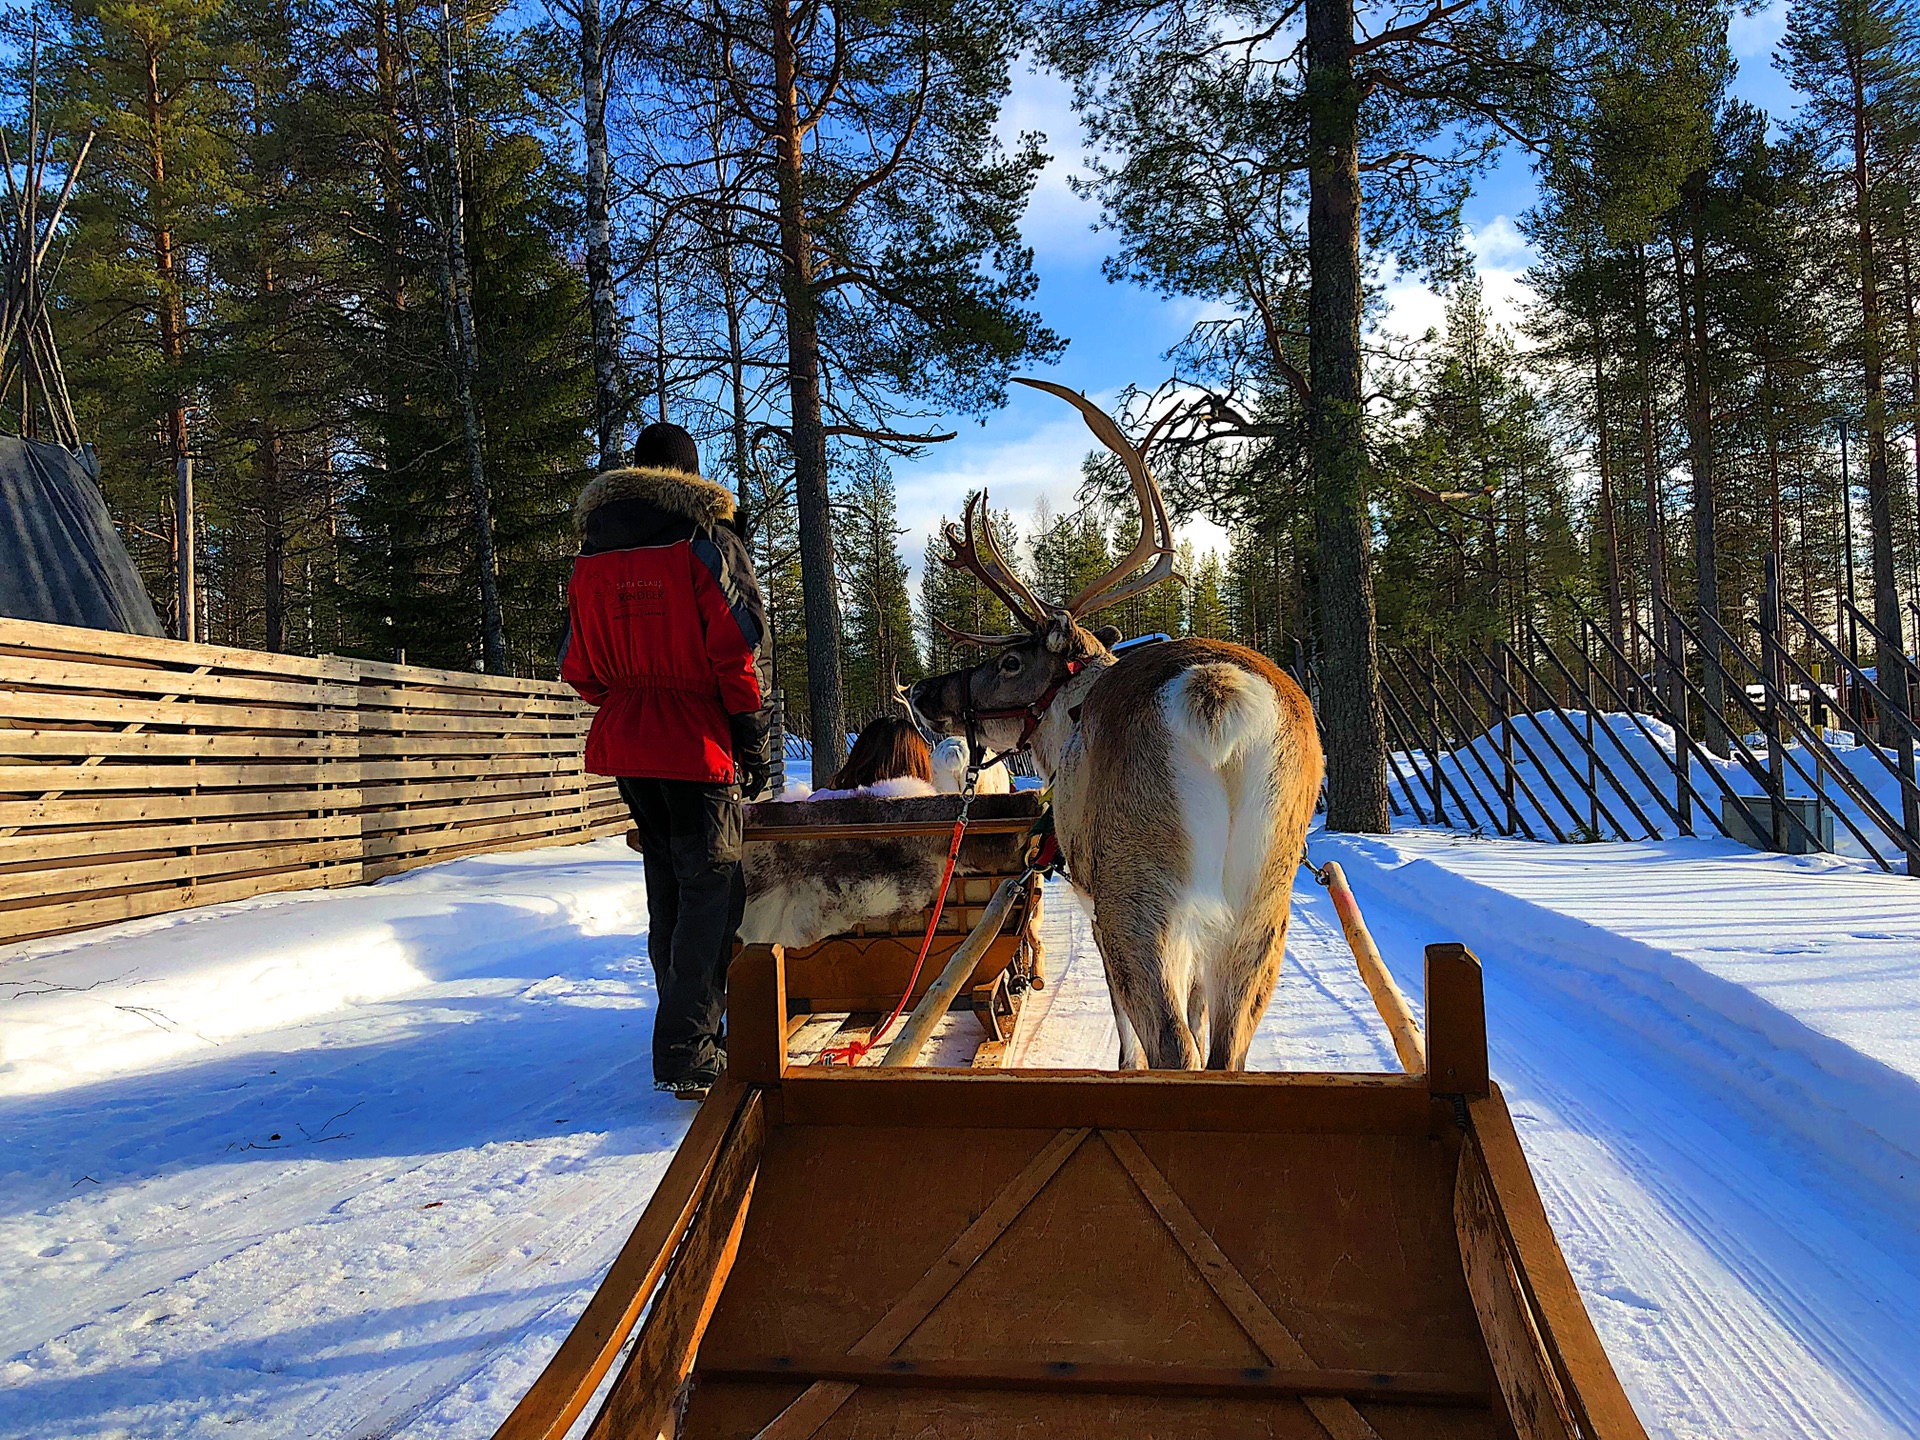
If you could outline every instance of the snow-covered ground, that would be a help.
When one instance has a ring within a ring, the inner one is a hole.
[[[648,1196],[692,1109],[651,1093],[646,1043],[651,1003],[638,863],[617,840],[455,862],[364,889],[276,896],[0,950],[0,1436],[486,1436],[551,1353]],[[1413,831],[1388,840],[1315,837],[1313,859],[1340,858],[1392,967],[1417,998],[1424,942],[1464,938],[1486,961],[1493,1060],[1582,1292],[1651,1433],[1664,1436],[1910,1436],[1920,1433],[1919,1042],[1920,884],[1837,861],[1758,855],[1722,843],[1549,847]],[[1253,1054],[1261,1068],[1392,1068],[1392,1053],[1322,893],[1303,875],[1286,973]],[[1035,996],[1021,1064],[1110,1064],[1116,1048],[1102,974],[1084,918],[1057,884],[1046,907],[1051,984]]]

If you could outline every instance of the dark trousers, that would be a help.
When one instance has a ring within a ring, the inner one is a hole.
[[[659,999],[652,1044],[655,1079],[664,1081],[715,1070],[723,1061],[721,1035],[730,952],[744,912],[745,892],[741,864],[743,812],[739,787],[687,781],[622,778],[616,783],[638,829],[649,909],[649,948]]]

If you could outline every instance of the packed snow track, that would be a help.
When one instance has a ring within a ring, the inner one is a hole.
[[[266,898],[0,950],[0,1290],[0,1436],[487,1436],[551,1354],[647,1199],[692,1110],[653,1094],[646,1051],[652,1001],[638,864],[617,840],[457,862],[363,889]],[[1388,962],[1417,1001],[1423,943],[1465,939],[1485,960],[1493,1059],[1575,1278],[1649,1432],[1663,1436],[1893,1437],[1920,1434],[1920,1233],[1913,1123],[1920,1094],[1920,883],[1698,843],[1559,848],[1416,833],[1387,840],[1314,838],[1313,859],[1341,859]],[[1284,979],[1250,1061],[1258,1068],[1390,1070],[1394,1057],[1324,897],[1303,872]],[[1111,1065],[1118,1044],[1087,920],[1057,883],[1046,902],[1050,987],[1034,996],[1021,1065]],[[1819,924],[1829,954],[1778,943]],[[1648,880],[1685,874],[1669,903],[1648,901]]]

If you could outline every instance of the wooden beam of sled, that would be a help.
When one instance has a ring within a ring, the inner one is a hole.
[[[744,837],[747,842],[847,840],[928,837],[950,837],[954,828],[953,821],[916,821],[836,824],[832,825],[777,825],[755,824],[745,826]],[[967,827],[967,834],[1027,834],[1035,823],[1032,817],[971,819]]]
[[[1085,1127],[1062,1130],[1035,1155],[920,1278],[849,1350],[848,1361],[884,1361],[936,1309],[1060,1170],[1092,1132]],[[858,1389],[858,1382],[822,1380],[814,1382],[755,1436],[755,1440],[809,1440]]]
[[[767,1136],[768,1124],[760,1090],[749,1090],[715,1164],[709,1188],[666,1275],[628,1359],[588,1431],[588,1440],[626,1440],[657,1436],[665,1430],[736,1258]]]
[[[1361,976],[1390,1035],[1402,1067],[1410,1075],[1424,1074],[1428,1066],[1426,1039],[1412,1009],[1387,968],[1363,918],[1340,865],[1330,860],[1315,873],[1327,889]]]
[[[1491,1349],[1500,1331],[1508,1344],[1529,1339],[1544,1353],[1546,1365],[1532,1372],[1523,1366],[1500,1371],[1503,1391],[1511,1391],[1515,1378],[1534,1377],[1542,1404],[1534,1412],[1544,1423],[1520,1435],[1551,1435],[1563,1418],[1571,1421],[1570,1433],[1596,1440],[1646,1440],[1646,1434],[1598,1337],[1557,1242],[1501,1091],[1494,1085],[1486,1096],[1468,1102],[1472,1136],[1461,1152],[1455,1193],[1455,1222],[1470,1289]],[[1517,1337],[1510,1327],[1515,1307],[1525,1313]],[[1515,1306],[1504,1306],[1500,1291],[1510,1290]]]
[[[952,955],[935,983],[925,993],[880,1062],[883,1067],[900,1067],[913,1065],[962,986],[972,975],[982,953],[998,938],[1014,902],[1026,885],[1026,874],[1006,877],[997,888],[977,925]]]
[[[723,1081],[701,1106],[647,1206],[586,1309],[543,1372],[494,1435],[494,1440],[560,1440],[585,1408],[644,1311],[709,1186],[723,1145],[749,1100],[758,1108],[760,1098],[735,1081]]]
[[[1142,1396],[1253,1399],[1308,1397],[1384,1401],[1399,1404],[1489,1409],[1492,1395],[1487,1383],[1431,1373],[1401,1373],[1338,1369],[1048,1362],[917,1361],[823,1356],[768,1356],[701,1358],[701,1380],[743,1383],[834,1382],[881,1387],[1071,1393],[1133,1394]]]

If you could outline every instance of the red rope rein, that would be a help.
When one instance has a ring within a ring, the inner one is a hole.
[[[927,928],[905,990],[889,1015],[864,1040],[858,1039],[822,1051],[817,1063],[830,1065],[836,1063],[856,1065],[880,1044],[887,1030],[899,1019],[912,995],[929,953],[957,865],[957,860],[966,828],[973,789],[969,782],[954,830],[947,859]]]

